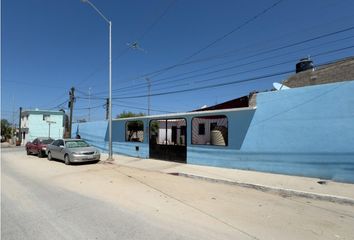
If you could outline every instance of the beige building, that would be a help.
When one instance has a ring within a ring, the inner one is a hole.
[[[311,69],[301,72],[295,74],[291,76],[286,80],[282,83],[287,86],[291,88],[323,84],[337,82],[354,80],[354,57],[348,57],[327,65],[323,65],[317,68],[316,65],[313,70]]]

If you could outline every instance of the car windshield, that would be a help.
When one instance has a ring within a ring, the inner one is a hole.
[[[66,147],[69,148],[74,148],[85,147],[89,147],[89,144],[84,141],[66,141]]]
[[[49,144],[53,142],[53,139],[43,139],[45,140],[41,140],[40,143],[45,144]]]

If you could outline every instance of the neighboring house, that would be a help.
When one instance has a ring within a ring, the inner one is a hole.
[[[304,71],[299,72],[291,76],[283,82],[287,86],[291,88],[301,87],[314,85],[318,85],[322,84],[339,82],[346,81],[352,81],[354,78],[354,57],[349,57],[334,62],[329,64],[318,67]]]
[[[22,143],[25,144],[28,142],[33,140],[38,137],[50,137],[54,139],[61,138],[63,137],[64,129],[64,111],[57,111],[39,110],[35,110],[26,110],[22,112],[21,117],[21,125]]]
[[[354,56],[329,64],[314,68],[310,65],[306,66],[283,82],[290,89],[274,90],[258,93],[254,92],[248,95],[222,103],[190,112],[115,119],[112,123],[112,144],[113,152],[140,158],[149,158],[180,162],[191,164],[213,166],[312,177],[354,183],[354,140],[353,136],[354,128]],[[72,134],[78,128],[81,138],[106,152],[108,148],[108,123],[104,121],[73,124]],[[305,59],[298,62],[305,63],[310,61]]]

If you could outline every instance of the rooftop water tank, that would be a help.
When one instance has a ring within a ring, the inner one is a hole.
[[[300,59],[300,60],[296,65],[296,73],[297,73],[311,69],[313,70],[314,68],[313,61],[308,57],[306,58],[304,58]]]

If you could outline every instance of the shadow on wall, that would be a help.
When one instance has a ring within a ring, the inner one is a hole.
[[[231,131],[230,136],[234,137],[233,141],[234,141],[235,146],[234,144],[233,149],[235,149],[240,150],[243,144],[248,131],[256,111],[256,109],[253,109],[255,110],[249,111],[237,112],[237,114],[233,120],[235,121],[235,124],[231,125],[235,127],[235,129],[230,129]]]

